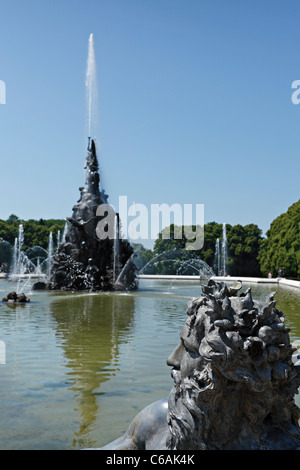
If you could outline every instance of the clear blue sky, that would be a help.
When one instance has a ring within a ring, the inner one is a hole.
[[[100,148],[101,179],[111,203],[117,206],[119,195],[127,195],[129,204],[135,201],[150,207],[151,203],[205,204],[205,222],[240,224],[256,223],[265,233],[274,219],[300,198],[300,105],[291,104],[292,82],[300,79],[300,2],[296,0],[61,0],[0,0],[0,79],[6,82],[6,105],[0,105],[0,133],[1,179],[0,218],[5,219],[12,213],[23,219],[60,218],[70,216],[84,178],[83,169],[87,139],[85,78],[89,34],[94,33],[97,64],[99,99],[99,120],[95,135]]]

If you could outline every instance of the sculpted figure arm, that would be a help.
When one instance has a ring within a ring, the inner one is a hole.
[[[163,399],[151,404],[138,413],[129,426],[125,434],[119,438],[104,446],[101,450],[135,450],[158,449],[165,449],[166,439],[168,435],[167,414],[168,406],[167,399]]]

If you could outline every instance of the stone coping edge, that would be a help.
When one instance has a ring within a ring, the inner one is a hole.
[[[233,282],[237,281],[241,281],[245,283],[268,284],[288,286],[298,288],[300,289],[300,281],[285,279],[287,278],[258,278],[252,277],[224,276],[214,276],[210,278],[217,281]],[[201,278],[196,275],[192,276],[184,275],[138,275],[138,279],[169,280],[197,280]]]

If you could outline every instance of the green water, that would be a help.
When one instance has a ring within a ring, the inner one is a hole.
[[[152,402],[167,395],[172,387],[172,381],[166,359],[178,343],[180,331],[186,319],[185,309],[188,300],[201,294],[199,282],[157,281],[141,281],[139,291],[131,293],[81,294],[41,292],[32,292],[30,303],[11,307],[6,304],[0,304],[0,340],[6,343],[6,364],[0,364],[1,385],[0,390],[0,449],[79,449],[87,447],[100,447],[123,433],[131,420],[140,409]],[[277,307],[286,314],[286,324],[292,328],[290,335],[292,341],[300,338],[300,291],[292,288],[279,288],[277,292]],[[252,286],[253,297],[264,300],[274,287]],[[16,288],[13,284],[0,280],[0,298]],[[296,402],[300,405],[297,395]]]

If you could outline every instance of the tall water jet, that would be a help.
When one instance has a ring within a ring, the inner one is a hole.
[[[215,248],[215,253],[214,268],[218,276],[220,275],[221,258],[220,243],[219,237],[216,241]]]
[[[23,259],[22,253],[22,249],[24,241],[24,229],[22,224],[20,224],[19,227],[18,239],[17,248],[17,260],[16,264],[17,270],[17,274],[24,274],[24,266],[22,262],[22,257]]]
[[[49,235],[48,250],[47,268],[47,280],[50,280],[51,271],[53,254],[53,235],[51,231]]]
[[[225,277],[228,274],[227,269],[227,263],[228,253],[227,242],[226,225],[224,222],[222,232],[222,273]]]
[[[61,232],[62,231],[58,230],[57,235],[57,248],[58,248],[61,242]]]
[[[42,276],[42,270],[40,261],[40,257],[38,257],[37,260],[37,264],[35,273],[40,277]]]
[[[13,251],[12,270],[10,278],[15,281],[19,281],[21,275],[24,274],[25,270],[23,261],[23,257],[22,248],[24,240],[24,231],[23,226],[21,223],[19,226],[18,233],[18,237],[15,238],[14,246]]]
[[[66,241],[66,235],[68,231],[68,223],[66,222],[64,226],[64,229],[62,234],[61,243],[65,243]]]
[[[96,110],[98,95],[97,85],[96,62],[94,43],[94,37],[92,32],[89,37],[88,48],[88,54],[86,74],[86,88],[87,96],[88,118],[88,137],[95,135],[95,128],[94,130],[96,115]]]
[[[113,281],[115,285],[119,274],[119,267],[120,259],[119,261],[120,253],[120,249],[119,228],[119,214],[117,213],[115,215],[114,222],[115,222],[114,227],[114,231],[113,252]]]

